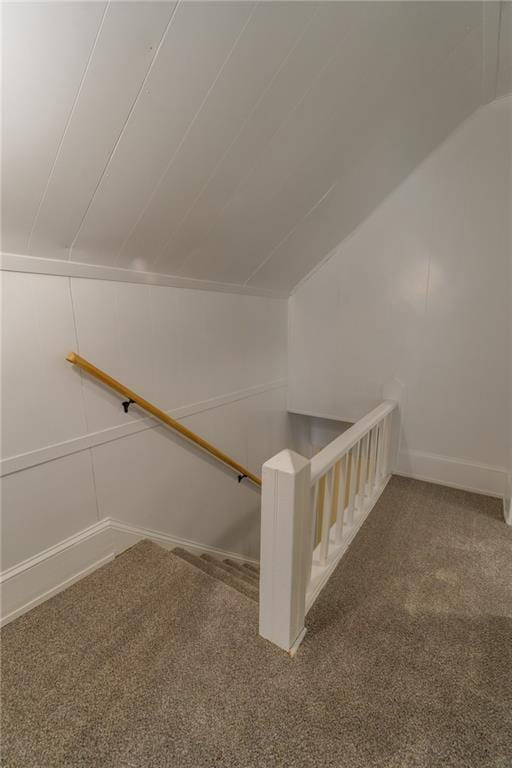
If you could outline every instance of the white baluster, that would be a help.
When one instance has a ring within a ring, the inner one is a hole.
[[[382,462],[382,473],[384,478],[388,475],[389,469],[389,460],[390,438],[390,417],[386,416],[383,423],[383,439]]]
[[[338,471],[338,482],[337,486],[338,490],[336,512],[335,541],[335,545],[339,546],[343,538],[343,529],[345,508],[346,486],[346,474],[347,456],[345,456],[337,463]]]
[[[352,525],[354,521],[354,513],[356,497],[357,466],[358,453],[359,449],[359,442],[349,451],[350,459],[350,476],[349,499],[347,521],[349,525]]]
[[[378,453],[377,462],[377,467],[376,471],[377,473],[378,483],[380,484],[383,478],[384,474],[384,420],[379,423]]]
[[[333,493],[334,471],[332,467],[328,472],[325,478],[325,492],[323,502],[323,509],[321,510],[322,520],[320,550],[320,561],[321,565],[326,565],[329,552],[329,535],[330,531]]]
[[[313,564],[313,553],[315,548],[316,532],[316,514],[318,499],[319,485],[317,481],[311,488],[310,493],[310,512],[311,516],[310,527],[310,550],[307,556],[308,558],[306,569],[306,592],[310,582]]]
[[[359,512],[364,508],[364,501],[366,493],[367,477],[369,454],[369,433],[367,433],[361,440],[359,444],[359,487],[357,496],[356,507]]]
[[[377,485],[380,485],[382,477],[382,464],[383,452],[382,448],[383,442],[383,422],[380,422],[377,427],[377,442],[376,465],[375,473],[376,481]]]
[[[376,473],[377,451],[377,443],[378,427],[375,427],[371,432],[371,444],[369,457],[368,476],[368,495],[371,496],[374,490]]]

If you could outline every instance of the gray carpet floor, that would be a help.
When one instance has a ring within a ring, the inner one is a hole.
[[[508,768],[512,767],[512,530],[504,525],[498,500],[394,477],[309,614],[307,636],[294,660],[257,636],[257,603],[174,554],[144,541],[93,574],[2,630],[2,765],[8,768],[200,768],[343,767],[352,768]]]

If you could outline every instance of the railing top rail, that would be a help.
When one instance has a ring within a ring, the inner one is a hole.
[[[329,444],[311,459],[311,485],[313,485],[327,472],[355,445],[374,427],[397,407],[397,402],[393,400],[386,400],[362,418]]]
[[[233,459],[171,417],[166,413],[125,386],[88,361],[72,351],[65,359],[116,391],[149,413],[154,417],[173,429],[211,455],[235,471],[239,474],[239,480],[245,477],[256,485],[261,487],[261,479],[245,468]]]

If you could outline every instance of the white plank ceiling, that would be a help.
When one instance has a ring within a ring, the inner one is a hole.
[[[483,103],[510,91],[512,86],[511,3],[464,2],[181,2],[116,2],[6,3],[3,8],[3,44],[2,250],[7,252],[133,269],[288,292],[396,186],[460,122]]]

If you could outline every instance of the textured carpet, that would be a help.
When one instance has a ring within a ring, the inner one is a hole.
[[[306,640],[293,660],[257,636],[257,603],[173,554],[145,542],[5,628],[2,633],[2,765],[11,768],[107,768],[299,767],[322,768],[510,768],[512,761],[512,531],[503,524],[498,500],[394,477],[309,615]]]

